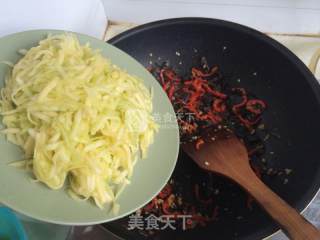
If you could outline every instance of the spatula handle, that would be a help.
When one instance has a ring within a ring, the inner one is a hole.
[[[288,237],[293,240],[320,240],[320,231],[308,221],[293,208],[291,207],[262,182],[254,173],[251,169],[247,172],[246,176],[242,175],[235,176],[234,179],[252,195],[256,200],[270,215],[276,222],[278,222]]]

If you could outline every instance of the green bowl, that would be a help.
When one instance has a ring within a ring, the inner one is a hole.
[[[38,220],[52,223],[68,225],[88,225],[111,221],[120,218],[133,212],[147,203],[160,191],[169,179],[176,164],[179,147],[179,132],[174,110],[169,100],[159,84],[147,70],[130,56],[109,44],[102,41],[85,35],[75,33],[82,44],[89,42],[92,48],[100,49],[104,56],[129,73],[143,79],[145,86],[153,88],[154,92],[153,104],[155,113],[168,121],[160,124],[160,130],[155,136],[154,142],[149,149],[147,159],[139,160],[136,165],[131,180],[131,184],[127,186],[117,201],[120,205],[120,212],[116,215],[109,211],[110,206],[106,206],[105,210],[101,210],[90,201],[83,202],[74,200],[69,197],[65,189],[57,190],[52,190],[40,183],[34,183],[30,181],[31,173],[7,165],[11,162],[22,158],[22,151],[16,146],[6,141],[4,136],[0,135],[0,180],[1,184],[0,191],[0,202],[18,212]],[[56,34],[64,33],[64,31],[54,30],[37,30],[18,33],[4,37],[0,39],[0,61],[10,61],[14,63],[21,57],[16,52],[20,49],[28,49],[34,46],[49,33]],[[4,64],[0,64],[0,87],[4,85],[4,77],[8,72],[8,67]]]

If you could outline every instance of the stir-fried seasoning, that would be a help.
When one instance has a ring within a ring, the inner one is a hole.
[[[153,68],[150,70],[159,81],[166,92],[173,105],[176,112],[180,128],[181,137],[182,141],[192,141],[196,140],[202,143],[201,135],[207,128],[226,129],[235,132],[240,138],[244,138],[246,134],[248,134],[256,129],[258,124],[261,120],[261,116],[266,108],[266,103],[262,100],[257,98],[250,94],[243,88],[235,88],[226,83],[217,66],[210,68],[191,68],[191,77],[184,79],[178,75],[171,69],[165,66]]]
[[[268,167],[267,155],[273,155],[274,151],[266,152],[266,143],[269,138],[279,139],[276,129],[268,129],[263,122],[262,116],[267,104],[242,87],[234,87],[223,76],[217,66],[210,68],[205,64],[200,67],[193,67],[187,77],[182,77],[173,70],[164,64],[149,69],[161,84],[172,102],[176,113],[180,128],[181,142],[192,141],[199,147],[206,141],[201,138],[202,132],[209,128],[220,130],[232,131],[245,143],[247,147],[251,165],[258,177],[276,177],[285,184],[288,182],[288,176],[291,172],[291,168],[282,170]],[[181,150],[178,160],[177,165],[170,180],[160,193],[144,207],[135,213],[145,220],[153,216],[158,218],[159,228],[151,229],[135,229],[143,239],[160,239],[158,229],[171,231],[171,228],[161,229],[162,217],[170,216],[176,230],[185,230],[206,226],[212,222],[225,218],[232,218],[236,221],[241,221],[254,207],[252,198],[244,192],[236,185],[217,175],[201,169]],[[118,224],[127,230],[131,217],[119,220]],[[243,204],[243,208],[234,210],[234,198],[239,205]],[[180,216],[185,216],[184,220]]]
[[[262,114],[266,108],[266,103],[250,94],[243,88],[235,88],[227,84],[217,66],[209,68],[205,66],[201,68],[192,67],[190,76],[185,79],[180,76],[172,69],[166,66],[150,68],[151,73],[157,78],[166,92],[174,107],[180,128],[181,142],[194,141],[197,148],[205,142],[202,136],[204,131],[209,128],[222,129],[233,132],[241,138],[246,144],[249,150],[249,154],[252,155],[262,153],[264,149],[263,141],[255,133],[256,128],[261,127],[260,123]],[[181,186],[180,181],[175,173],[171,180],[156,198],[155,198],[140,211],[142,215],[154,214],[158,216],[169,215],[176,217],[180,215],[186,215],[191,216],[186,222],[186,228],[193,228],[199,225],[204,226],[209,222],[214,221],[218,216],[219,206],[215,204],[214,195],[218,194],[220,190],[207,191],[208,184],[203,184],[203,182],[196,181],[192,184],[191,195],[187,196],[184,194],[185,190]],[[260,172],[258,167],[253,167],[259,177]],[[252,198],[248,198],[248,207],[251,207]],[[201,181],[211,181],[206,178]]]

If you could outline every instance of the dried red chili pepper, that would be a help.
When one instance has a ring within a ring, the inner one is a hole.
[[[153,210],[154,210],[155,207],[157,203],[157,201],[155,197],[153,200],[152,198],[152,201],[144,207],[144,211],[149,212]]]
[[[256,114],[261,114],[266,107],[266,105],[264,101],[257,99],[250,99],[252,100],[248,100],[246,104],[246,109],[250,112]]]
[[[247,127],[248,128],[250,128],[258,123],[261,119],[262,118],[258,117],[254,120],[249,120],[244,118],[241,114],[237,114],[237,116],[241,123]]]
[[[170,100],[171,102],[173,98],[173,96],[175,89],[175,88],[173,84],[169,89],[168,94],[168,96]]]
[[[217,91],[214,89],[213,89],[206,84],[206,85],[203,86],[205,90],[209,93],[210,93],[216,97],[223,99],[226,99],[227,97],[227,95],[218,91]]]
[[[201,139],[198,139],[195,146],[197,150],[199,150],[202,144],[206,143],[205,142],[204,140],[200,138]]]
[[[183,130],[189,134],[192,134],[196,129],[195,123],[189,123],[180,119],[180,120],[177,121],[181,124],[179,124]]]
[[[239,103],[232,106],[232,109],[235,114],[237,114],[239,109],[240,108],[245,106],[248,100],[247,94],[245,89],[243,88],[233,88],[232,91],[241,93],[242,101]]]
[[[175,217],[177,217],[180,213],[177,211],[173,210],[171,206],[172,204],[170,198],[171,194],[168,198],[163,201],[162,206],[162,210],[165,215],[171,215]]]
[[[226,111],[226,106],[223,100],[219,99],[215,99],[213,102],[213,110],[216,112],[221,113]]]
[[[170,184],[166,184],[166,185],[161,191],[158,195],[158,197],[160,197],[162,199],[167,198],[172,192],[172,188]]]
[[[171,207],[169,206],[168,201],[164,201],[162,204],[162,210],[164,214],[169,215],[173,215],[173,211],[169,208]]]

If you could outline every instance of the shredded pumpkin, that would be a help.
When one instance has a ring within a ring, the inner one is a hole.
[[[5,128],[0,131],[7,136],[8,141],[20,146],[24,151],[25,157],[22,163],[33,171],[35,178],[52,189],[61,189],[67,180],[70,194],[73,198],[87,199],[92,198],[101,209],[107,203],[115,203],[117,196],[128,183],[139,155],[146,156],[148,148],[153,141],[154,134],[157,130],[157,126],[152,116],[152,97],[150,92],[140,80],[114,65],[97,51],[92,49],[89,44],[81,45],[76,37],[71,34],[50,36],[39,42],[38,46],[19,52],[24,55],[12,68],[5,82],[5,87],[1,89],[0,111],[2,115],[2,121]],[[120,207],[114,204],[116,210]]]

